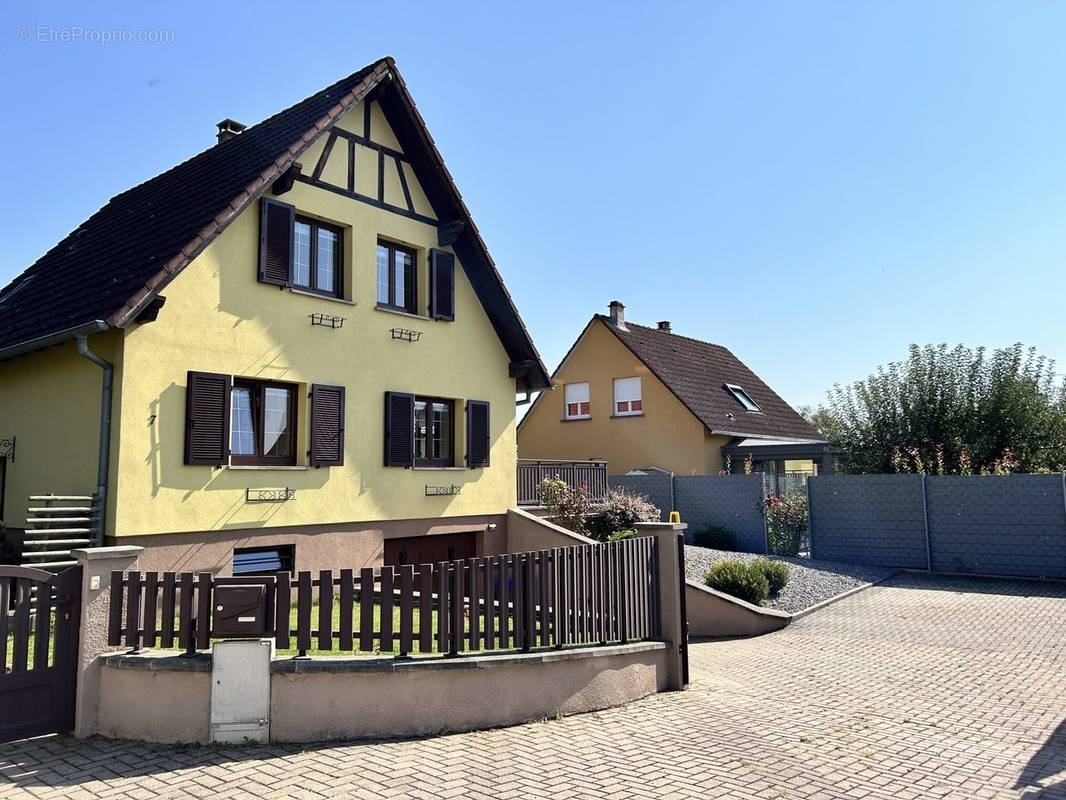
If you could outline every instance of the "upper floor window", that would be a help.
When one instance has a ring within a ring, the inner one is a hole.
[[[416,314],[416,256],[413,250],[389,242],[379,241],[377,248],[377,305]]]
[[[337,227],[297,216],[294,225],[293,286],[329,295],[339,296],[341,292],[340,274],[342,233]]]
[[[590,417],[590,394],[589,383],[570,383],[565,385],[565,419],[584,419]]]
[[[749,412],[761,412],[760,408],[741,386],[733,384],[725,384],[725,387],[744,408]]]
[[[233,382],[231,401],[230,450],[232,464],[243,465],[295,465],[295,387],[289,384],[238,379]]]
[[[614,412],[615,416],[636,415],[642,414],[641,378],[637,377],[614,379]]]
[[[414,466],[454,466],[454,444],[453,401],[444,399],[421,397],[416,397],[414,404]]]

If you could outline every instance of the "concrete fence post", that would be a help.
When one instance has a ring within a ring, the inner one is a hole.
[[[117,546],[73,550],[72,555],[82,569],[81,610],[78,652],[75,719],[74,736],[87,737],[97,732],[101,667],[97,656],[112,649],[107,643],[111,577],[112,570],[126,572],[133,568],[144,548],[135,546]]]
[[[670,643],[667,671],[667,688],[675,691],[685,687],[683,662],[687,657],[687,621],[683,613],[684,578],[681,574],[678,540],[679,535],[683,537],[687,525],[683,523],[638,523],[636,527],[639,535],[654,537],[657,541],[659,580],[659,605],[661,616],[661,636]]]

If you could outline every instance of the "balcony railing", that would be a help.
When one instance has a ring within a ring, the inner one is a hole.
[[[576,461],[519,459],[517,465],[518,501],[519,505],[538,505],[537,488],[546,479],[561,479],[574,488],[582,486],[593,502],[602,501],[606,496],[608,488],[606,461]]]

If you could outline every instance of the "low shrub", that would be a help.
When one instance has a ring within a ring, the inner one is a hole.
[[[737,551],[736,536],[728,530],[718,526],[708,525],[703,529],[693,533],[693,544],[701,547],[726,551]]]
[[[637,531],[634,529],[615,531],[608,536],[607,541],[610,542],[622,541],[634,538],[637,536]]]
[[[774,597],[778,595],[788,582],[790,575],[790,569],[787,563],[763,558],[756,558],[749,563],[751,567],[760,571],[765,577],[768,583],[770,596]]]
[[[587,522],[586,517],[591,507],[591,503],[584,485],[574,488],[559,478],[548,478],[543,480],[536,490],[539,502],[548,509],[551,521],[576,533],[585,535]]]
[[[769,550],[773,555],[798,556],[806,538],[808,527],[808,512],[806,496],[796,493],[791,493],[779,498],[771,494],[766,496],[763,503],[766,515]]]
[[[614,488],[609,490],[603,502],[593,508],[586,520],[588,535],[600,541],[608,541],[610,536],[616,532],[633,529],[637,522],[658,522],[661,518],[661,511],[645,496],[623,489]]]
[[[769,583],[762,571],[741,560],[726,560],[714,563],[704,576],[704,581],[707,586],[755,605],[759,605],[766,600],[769,594]]]

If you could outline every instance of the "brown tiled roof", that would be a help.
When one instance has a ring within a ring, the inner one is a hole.
[[[598,319],[620,339],[711,432],[763,437],[775,437],[822,441],[818,432],[728,349],[719,345],[628,322],[625,331],[613,325],[607,316],[597,315]],[[747,412],[726,388],[725,384],[740,385],[759,407],[762,413]]]
[[[255,201],[322,131],[332,125],[346,110],[383,82],[403,97],[398,102],[415,126],[424,126],[391,58],[383,58],[204,152],[115,197],[0,292],[0,352],[101,320],[113,326],[124,325],[251,202]],[[550,384],[547,373],[450,177],[444,169],[443,188],[437,199],[457,218],[464,219],[476,243],[464,267],[473,272],[471,279],[513,361],[526,364],[526,379],[533,390]],[[444,168],[427,130],[418,134],[427,152],[419,155],[430,168]]]

